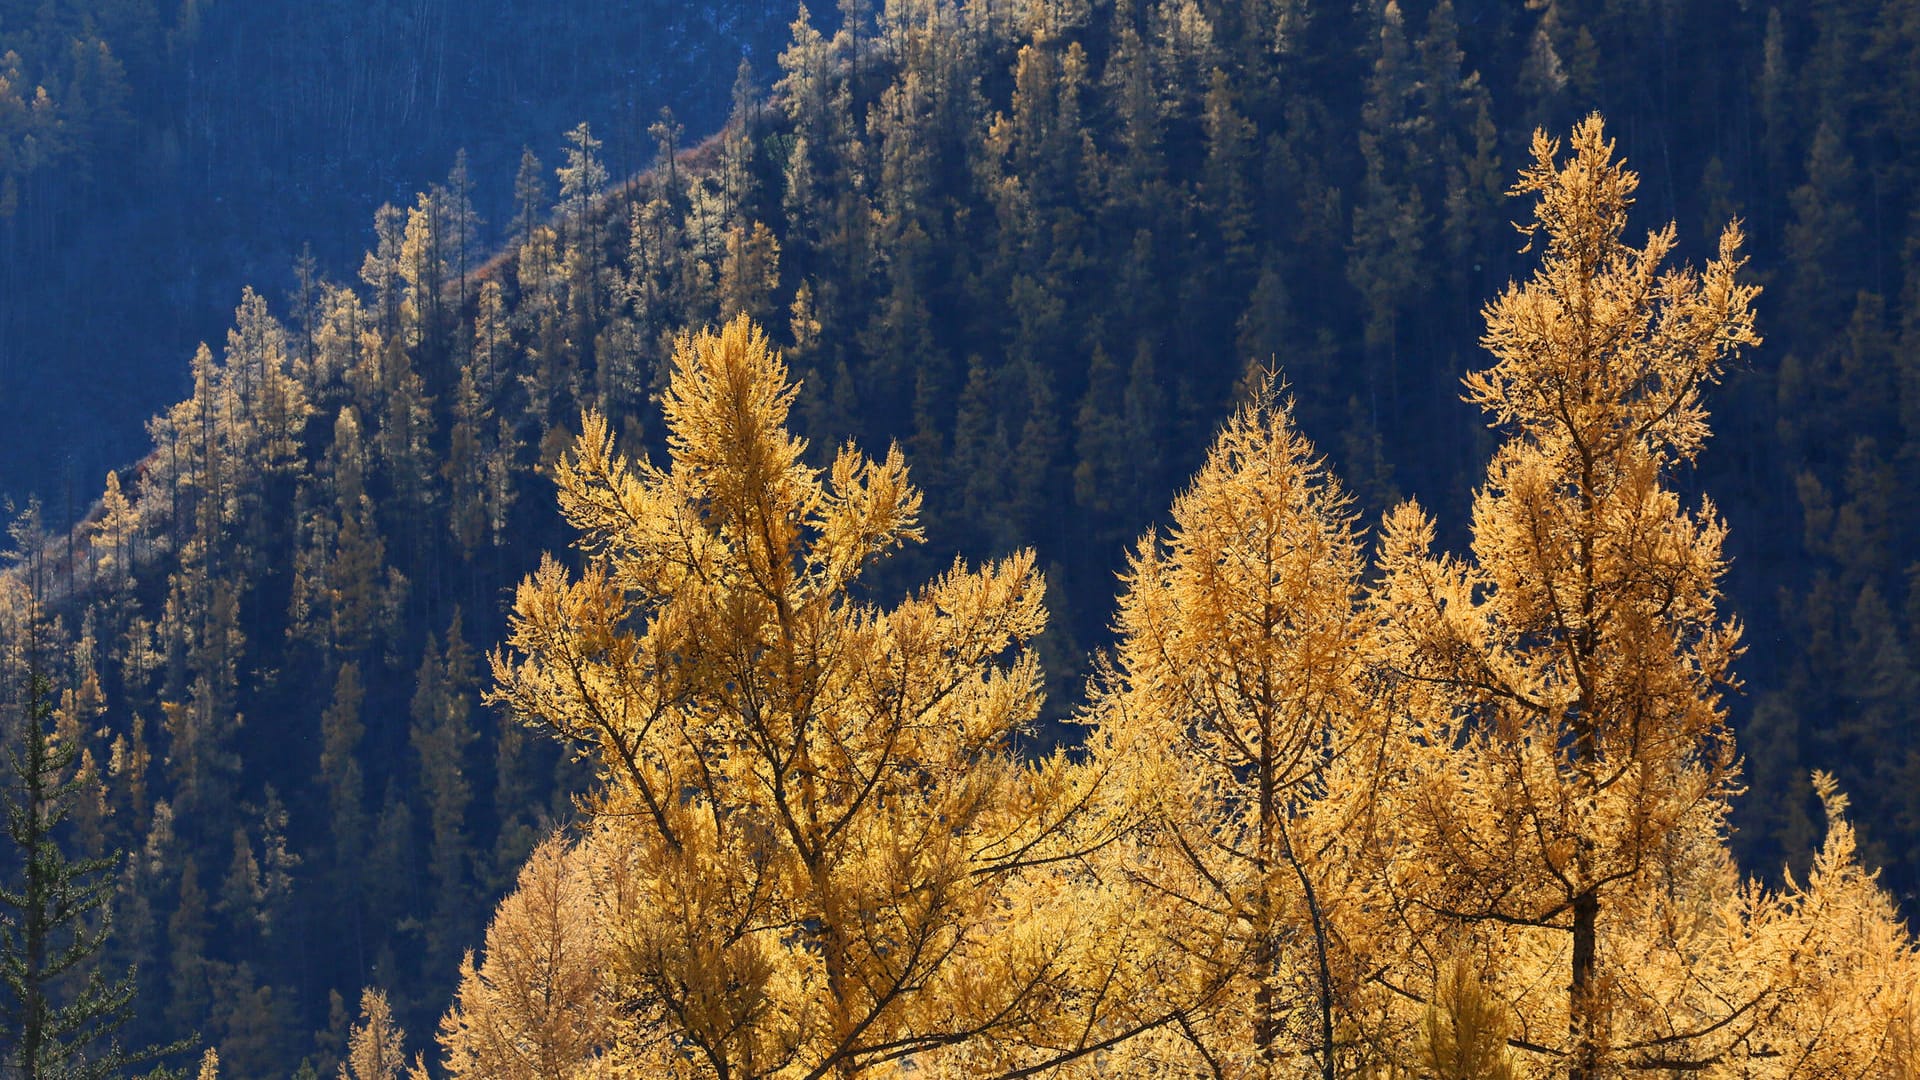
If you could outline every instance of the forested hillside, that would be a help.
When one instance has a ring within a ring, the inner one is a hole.
[[[323,269],[350,276],[363,245],[361,226],[382,201],[402,201],[466,152],[474,176],[498,180],[475,188],[486,247],[502,243],[513,169],[523,146],[544,147],[574,122],[592,120],[621,176],[641,168],[652,151],[645,129],[666,105],[703,133],[725,118],[730,82],[743,56],[768,73],[793,13],[784,3],[556,5],[515,0],[368,4],[335,0],[294,4],[210,3],[202,0],[8,0],[0,5],[0,297],[0,494],[22,503],[35,492],[64,515],[82,513],[102,472],[140,457],[142,420],[186,392],[184,357],[198,340],[218,337],[242,285],[284,293],[304,251]],[[88,295],[93,316],[71,319],[69,297]]]
[[[552,477],[589,407],[607,415],[619,449],[665,457],[661,403],[677,335],[745,314],[768,328],[800,385],[794,423],[820,467],[850,435],[875,454],[897,440],[923,489],[926,540],[880,568],[871,588],[889,597],[949,566],[1032,546],[1047,583],[1048,630],[1034,643],[1047,691],[1032,751],[1068,738],[1092,651],[1109,645],[1124,548],[1165,513],[1220,426],[1272,365],[1288,380],[1296,425],[1335,463],[1371,536],[1403,495],[1433,507],[1446,549],[1465,549],[1470,505],[1495,445],[1459,380],[1485,363],[1481,309],[1539,258],[1510,224],[1529,212],[1505,197],[1537,127],[1560,133],[1597,108],[1640,179],[1628,239],[1678,221],[1681,259],[1704,263],[1729,218],[1745,222],[1762,347],[1744,352],[1713,396],[1715,437],[1680,483],[1710,493],[1729,526],[1723,610],[1745,622],[1744,691],[1727,701],[1749,791],[1734,803],[1732,846],[1748,874],[1804,873],[1822,836],[1810,769],[1829,770],[1851,801],[1863,859],[1907,909],[1920,885],[1920,744],[1911,725],[1920,556],[1913,546],[1920,448],[1920,4],[1587,0],[1315,4],[1277,0],[850,0],[835,13],[798,11],[775,65],[722,64],[733,108],[721,131],[653,112],[612,132],[567,118],[516,163],[479,157],[377,213],[355,274],[266,268],[292,287],[242,294],[230,332],[191,359],[191,394],[149,422],[150,451],[117,473],[78,528],[49,506],[17,520],[1,621],[14,674],[34,610],[53,617],[57,645],[40,650],[89,788],[71,842],[87,852],[124,851],[109,964],[139,966],[139,1040],[198,1031],[234,1076],[336,1071],[362,986],[384,987],[402,1026],[424,1044],[492,907],[593,770],[480,702],[514,583],[574,538],[556,516]],[[260,146],[230,160],[189,139],[202,170],[272,157],[276,129],[332,184],[335,154],[294,137],[304,117],[331,117],[348,156],[363,125],[454,124],[433,72],[584,72],[611,61],[585,16],[567,22],[586,64],[527,34],[510,56],[452,48],[426,68],[295,65],[280,128],[196,112],[188,131],[250,130]],[[9,88],[50,77],[1,75],[0,120],[19,197],[10,242],[43,245],[98,196],[28,167]],[[25,300],[80,325],[108,317],[67,301]],[[115,151],[79,139],[63,161],[110,161]],[[388,72],[376,86],[328,88],[346,70]],[[9,312],[41,284],[7,281]],[[150,23],[164,40],[192,9]],[[649,166],[627,148],[644,122]],[[254,51],[238,28],[225,56]]]

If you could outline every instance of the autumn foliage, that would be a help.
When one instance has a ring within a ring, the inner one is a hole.
[[[1724,710],[1740,628],[1717,612],[1724,528],[1709,502],[1688,508],[1671,484],[1708,435],[1703,392],[1756,336],[1733,224],[1705,269],[1670,268],[1671,225],[1632,248],[1622,240],[1635,183],[1593,117],[1563,146],[1542,134],[1513,194],[1532,197],[1539,269],[1486,306],[1488,367],[1465,384],[1503,437],[1474,505],[1470,554],[1434,553],[1435,524],[1411,503],[1386,516],[1370,570],[1349,498],[1302,435],[1274,374],[1258,372],[1163,531],[1142,538],[1123,578],[1115,652],[1092,684],[1084,753],[1023,760],[1012,741],[1038,711],[1041,584],[1029,554],[951,571],[888,607],[861,585],[869,566],[918,537],[919,498],[897,448],[878,461],[844,446],[825,471],[808,467],[786,421],[796,391],[778,355],[747,319],[678,340],[667,403],[669,462],[625,461],[598,414],[554,472],[582,569],[551,560],[519,588],[509,646],[494,657],[498,702],[591,755],[602,778],[577,837],[542,844],[472,959],[441,1037],[456,1076],[658,1076],[1067,1075],[1575,1077],[1677,1070],[1731,1078],[1912,1074],[1920,967],[1890,903],[1855,863],[1843,798],[1823,779],[1831,836],[1809,879],[1772,893],[1738,879],[1724,841],[1738,769]]]

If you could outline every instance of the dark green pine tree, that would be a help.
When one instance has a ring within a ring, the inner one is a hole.
[[[184,1048],[185,1043],[130,1052],[119,1044],[118,1033],[131,1019],[136,982],[132,971],[110,979],[97,963],[111,927],[111,901],[118,855],[70,860],[58,841],[59,826],[72,813],[81,785],[75,766],[81,747],[55,737],[51,691],[45,678],[37,672],[28,676],[18,745],[7,748],[9,782],[4,793],[5,834],[13,850],[4,864],[10,872],[0,887],[0,1025],[18,1036],[4,1064],[7,1074],[29,1080],[92,1080],[123,1075],[132,1067]]]

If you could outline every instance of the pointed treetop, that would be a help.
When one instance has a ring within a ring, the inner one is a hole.
[[[1560,163],[1561,141],[1536,131],[1530,163],[1510,194],[1538,196],[1532,222],[1517,227],[1532,240],[1545,233],[1547,251],[1531,279],[1509,287],[1484,309],[1488,328],[1481,342],[1496,358],[1493,367],[1468,375],[1466,397],[1552,455],[1566,452],[1589,462],[1630,452],[1650,454],[1658,465],[1691,460],[1709,433],[1700,388],[1717,381],[1725,363],[1742,349],[1759,345],[1751,305],[1760,287],[1737,282],[1743,237],[1738,221],[1730,223],[1720,237],[1718,254],[1701,272],[1689,267],[1662,269],[1677,240],[1673,224],[1651,232],[1637,250],[1621,241],[1639,178],[1617,158],[1597,113],[1578,124],[1571,135],[1572,158]]]

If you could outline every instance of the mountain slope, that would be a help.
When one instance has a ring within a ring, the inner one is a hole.
[[[1739,726],[1752,784],[1737,841],[1755,872],[1808,856],[1806,767],[1832,767],[1855,798],[1863,841],[1898,895],[1915,888],[1911,647],[1920,613],[1908,581],[1920,411],[1920,281],[1910,247],[1915,121],[1903,105],[1920,41],[1901,12],[1822,4],[1790,16],[1707,0],[1646,12],[1627,0],[1547,5],[1388,3],[1334,11],[1283,0],[967,3],[897,0],[828,37],[801,13],[769,96],[743,83],[726,129],[689,152],[677,125],[655,125],[659,163],[616,188],[591,130],[570,132],[554,168],[526,161],[514,185],[508,247],[484,263],[472,225],[473,178],[454,177],[380,217],[356,285],[302,279],[283,305],[246,295],[224,346],[194,359],[192,395],[150,425],[154,448],[72,535],[26,522],[8,596],[31,582],[64,625],[68,724],[87,739],[104,806],[74,842],[129,851],[116,948],[140,967],[148,1025],[204,1033],[236,1076],[334,1066],[360,985],[387,986],[407,1029],[424,1037],[491,900],[585,777],[550,746],[479,708],[480,653],[502,638],[503,591],[564,540],[541,469],[567,445],[583,405],[607,411],[627,449],[660,451],[657,395],[674,334],[744,311],[770,324],[804,386],[799,411],[819,461],[843,438],[903,443],[932,515],[923,554],[895,562],[900,582],[923,580],[949,557],[1035,544],[1050,581],[1050,717],[1070,709],[1085,651],[1102,643],[1122,548],[1164,508],[1255,359],[1287,372],[1303,430],[1327,448],[1370,515],[1415,492],[1456,522],[1488,447],[1458,391],[1480,328],[1473,314],[1518,265],[1501,190],[1530,130],[1602,106],[1645,179],[1637,222],[1709,237],[1736,211],[1754,233],[1767,347],[1726,392],[1702,477],[1733,525],[1732,603],[1755,627]],[[1842,76],[1855,57],[1879,77]]]

